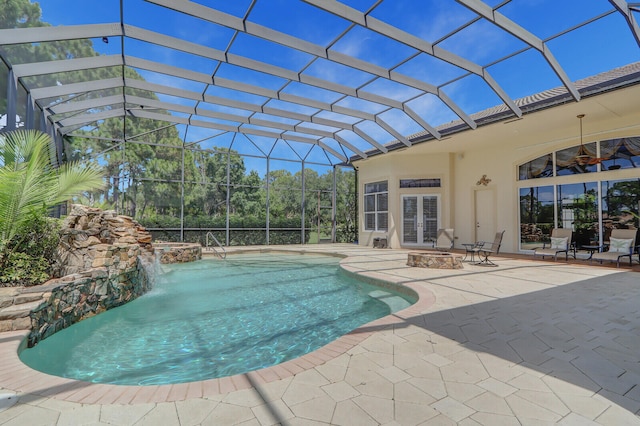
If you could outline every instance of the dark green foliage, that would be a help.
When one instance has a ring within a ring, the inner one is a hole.
[[[341,243],[352,243],[357,241],[358,237],[358,232],[353,222],[349,222],[351,223],[346,223],[340,224],[336,226],[336,242]]]
[[[225,246],[260,245],[266,244],[266,223],[264,218],[231,216],[229,224],[230,230],[230,242],[226,243],[226,232],[222,229],[226,228],[226,217],[197,216],[185,217],[185,233],[184,240],[188,242],[199,242],[204,246],[206,242],[206,233],[211,231],[218,240]],[[270,220],[269,244],[299,244],[301,236],[300,227],[300,219],[279,218]],[[180,241],[180,219],[172,216],[165,216],[152,219],[142,219],[140,223],[149,228],[162,228],[162,230],[151,231],[154,240],[173,241]],[[197,227],[199,230],[189,230]]]
[[[0,259],[0,286],[4,287],[15,286],[29,286],[38,285],[48,280],[50,276],[47,271],[51,267],[45,258],[32,256],[25,253],[17,252],[13,252],[6,255]]]
[[[226,217],[200,216],[187,216],[185,220],[185,227],[184,240],[188,242],[198,242],[205,246],[207,232],[211,231],[218,241],[225,246],[263,245],[268,241],[266,241],[266,223],[265,218],[232,216],[229,221],[230,233],[230,242],[226,243]],[[275,219],[271,218],[270,223],[269,245],[301,244],[300,218],[283,218]],[[169,241],[180,241],[180,219],[172,216],[158,216],[152,219],[141,219],[139,223],[148,228],[163,228],[159,230],[150,230],[154,240]],[[308,231],[305,237],[307,243],[309,238]],[[189,230],[197,227],[199,230]]]
[[[24,225],[20,227],[17,233],[7,244],[4,251],[0,256],[0,286],[29,286],[41,284],[50,278],[56,261],[56,252],[59,241],[60,220],[46,217],[42,214],[34,213]]]

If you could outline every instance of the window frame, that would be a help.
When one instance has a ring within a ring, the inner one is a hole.
[[[388,232],[388,226],[389,191],[388,180],[371,182],[364,184],[363,199],[363,208],[364,230],[374,232]],[[368,204],[367,200],[373,200],[372,207]],[[385,202],[386,204],[386,209],[382,209]],[[371,217],[373,217],[373,221],[369,222]],[[384,221],[386,226],[381,226]]]

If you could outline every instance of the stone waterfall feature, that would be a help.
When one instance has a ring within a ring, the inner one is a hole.
[[[150,234],[138,223],[130,217],[117,215],[113,212],[73,204],[70,214],[64,221],[59,249],[60,253],[60,262],[57,268],[57,277],[39,286],[29,287],[13,287],[0,290],[0,331],[31,329],[28,341],[30,347],[50,335],[79,321],[132,300],[149,290],[150,280],[145,264],[153,265],[154,260]]]
[[[113,250],[110,246],[121,247],[138,247],[134,250],[140,250],[140,254],[153,256],[152,238],[150,233],[136,221],[130,217],[121,215],[116,215],[114,211],[106,211],[75,204],[63,224],[59,248],[60,256],[60,264],[58,270],[58,276],[63,276],[87,270],[94,267],[111,266],[115,260],[111,254]],[[132,267],[136,257],[133,253],[126,258],[127,264],[119,264],[120,268]],[[123,255],[119,261],[125,260]]]

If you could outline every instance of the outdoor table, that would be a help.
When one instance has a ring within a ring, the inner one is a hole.
[[[585,260],[591,260],[592,257],[594,253],[600,251],[600,250],[605,247],[601,245],[583,245],[579,248],[586,250],[587,251],[589,251],[589,257]]]

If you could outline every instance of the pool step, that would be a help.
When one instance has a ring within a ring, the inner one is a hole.
[[[0,309],[0,320],[8,320],[20,318],[28,317],[31,311],[36,308],[41,304],[41,300],[38,300],[30,302],[16,305],[13,305]]]
[[[411,303],[399,296],[382,290],[375,290],[367,294],[371,297],[377,299],[382,302],[388,305],[392,313],[396,312],[411,306]]]

